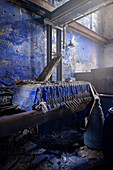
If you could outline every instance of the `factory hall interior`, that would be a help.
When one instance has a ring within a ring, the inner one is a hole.
[[[113,170],[113,0],[0,0],[0,170],[91,170]]]

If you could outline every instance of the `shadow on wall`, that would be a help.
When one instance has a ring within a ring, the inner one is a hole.
[[[92,71],[90,72],[75,73],[76,80],[79,81],[85,81],[92,82],[90,83],[94,86],[98,93],[111,94],[113,94],[113,67],[105,67],[107,68],[94,69],[90,70]]]

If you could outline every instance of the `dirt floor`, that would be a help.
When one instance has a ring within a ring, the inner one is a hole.
[[[46,135],[44,138],[41,134],[40,136],[35,133],[34,130],[30,129],[30,130],[27,129],[14,135],[10,137],[5,137],[0,139],[0,169],[2,170],[6,170],[10,169],[15,170],[48,170],[72,170],[70,169],[75,170],[99,169],[108,169],[106,168],[106,164],[103,158],[103,154],[102,151],[99,151],[91,149],[84,145],[83,140],[83,132],[79,131],[76,129],[64,129],[61,131],[54,132],[50,135]]]

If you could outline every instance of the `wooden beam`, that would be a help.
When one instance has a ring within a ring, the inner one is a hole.
[[[48,2],[44,0],[28,0],[31,2],[47,10],[51,12],[55,9],[55,6]]]
[[[59,63],[61,61],[62,57],[59,53],[58,56],[58,57],[51,59],[51,60],[48,64],[44,69],[37,79],[37,81],[48,81],[49,77],[50,78],[56,67]],[[57,57],[57,54],[56,55]]]
[[[30,11],[31,12],[41,16],[44,16],[45,15],[45,11],[40,9],[39,6],[27,0],[6,0],[9,1],[11,3],[12,3],[20,7]]]
[[[113,43],[113,39],[109,39],[109,44],[112,43]]]
[[[53,28],[60,29],[62,32],[63,30],[64,29],[57,24],[53,22],[46,18],[44,20],[44,24],[46,24],[52,26]]]
[[[102,36],[88,28],[87,28],[84,26],[76,22],[74,22],[70,24],[67,26],[67,29],[75,32],[81,34],[79,35],[83,35],[85,37],[94,41],[103,43],[107,44],[109,41],[110,40]]]
[[[9,116],[5,116],[0,118],[0,137],[6,136],[17,132],[25,129],[26,128],[31,128],[37,126],[35,125],[40,125],[48,122],[51,121],[64,117],[79,111],[83,111],[85,109],[86,105],[87,104],[82,103],[84,104],[80,104],[79,110],[75,110],[73,113],[70,109],[68,109],[64,106],[57,107],[45,113],[44,113],[41,111],[31,110],[33,111],[24,112],[16,114],[11,115]]]
[[[13,105],[9,106],[4,106],[0,107],[0,116],[2,112],[5,112],[10,110],[14,110],[18,107],[16,105]]]
[[[70,22],[71,21],[79,19],[96,11],[112,3],[113,3],[113,0],[71,0],[69,1],[53,11],[50,15],[49,13],[49,17],[51,21],[54,21],[59,24],[66,24]]]
[[[2,117],[0,119],[0,137],[2,137],[10,134],[15,133],[19,131],[24,130],[26,128],[31,128],[37,126],[35,125],[40,125],[46,123],[46,122],[54,120],[73,113],[70,112],[70,111],[65,108],[56,108],[46,113],[38,112],[34,110],[33,111],[25,112],[21,113],[8,116]]]
[[[110,40],[106,38],[101,35],[99,35],[99,34],[84,26],[74,21],[74,22],[71,23],[67,25],[66,29],[71,30],[69,31],[73,31],[91,40],[99,43],[103,43],[107,44],[111,42],[111,44],[113,40],[111,41]],[[60,26],[54,22],[51,21],[47,19],[44,19],[44,23],[47,24],[54,26],[55,28],[59,28],[61,29],[59,30],[63,30],[63,27],[60,27],[62,26],[58,27]]]

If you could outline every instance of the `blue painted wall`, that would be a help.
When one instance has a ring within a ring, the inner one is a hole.
[[[2,0],[0,0],[0,83],[4,83],[8,85],[11,85],[13,81],[17,79],[21,80],[26,79],[33,79],[33,78],[38,76],[41,72],[45,66],[45,51],[46,29],[41,25],[37,21],[39,17],[38,16],[12,4],[6,1]]]
[[[102,45],[99,44],[82,36],[81,35],[74,32],[69,32],[71,31],[66,30],[66,34],[65,39],[66,47],[64,52],[62,53],[63,57],[63,80],[65,80],[71,77],[74,77],[75,73],[78,72],[90,72],[92,68],[93,69],[101,67],[100,66],[101,60]],[[53,47],[52,45],[53,52],[56,52],[56,48],[55,33],[57,32],[53,31]],[[69,45],[70,40],[72,41],[75,47],[73,48],[68,48],[68,43]],[[51,80],[56,80],[56,70],[53,75],[53,79]]]
[[[46,51],[46,28],[37,21],[40,17],[8,2],[5,0],[1,0],[0,3],[0,82],[8,85],[12,85],[14,80],[33,79],[38,76],[46,65],[46,58],[47,60]],[[73,77],[75,72],[90,71],[91,69],[100,67],[100,55],[102,47],[98,44],[74,32],[66,31],[66,48],[63,54],[63,80],[68,78]],[[56,52],[56,37],[55,35],[57,31],[53,30],[53,52]],[[68,49],[67,46],[70,40],[74,43],[75,47],[72,49]],[[84,22],[87,26],[90,21],[90,16],[86,23],[86,19],[85,17]],[[53,80],[56,80],[56,69],[53,75]],[[83,23],[83,18],[82,21]]]
[[[102,46],[101,45],[90,40],[82,36],[81,35],[74,32],[72,32],[66,31],[66,48],[64,53],[63,62],[63,78],[66,79],[66,78],[73,77],[75,72],[84,72],[91,71],[91,69],[95,68],[99,68],[100,66],[100,58]],[[74,48],[69,48],[67,47],[70,41],[71,39],[72,41],[75,46]]]
[[[52,4],[54,3],[55,7],[56,8],[60,7],[60,6],[69,1],[70,0],[63,0],[59,2],[55,0],[54,1],[53,3],[53,0],[45,0],[48,2]]]
[[[38,16],[25,10],[10,3],[5,0],[0,0],[0,82],[8,85],[12,85],[14,80],[32,79],[40,74],[46,65],[46,58],[47,60],[46,51],[46,28],[38,22]],[[75,72],[80,71],[90,71],[90,69],[99,67],[100,45],[95,43],[92,41],[85,38],[80,35],[73,32],[66,31],[66,47],[71,39],[75,46],[73,49],[66,48],[64,53],[63,62],[63,79],[73,77]],[[78,117],[66,117],[63,124],[63,120],[56,121],[50,123],[50,126],[46,124],[44,129],[44,133],[50,129],[51,131],[58,128],[68,124],[71,125],[76,123],[75,120],[79,120],[83,117],[83,113],[78,115]],[[55,30],[53,30],[53,51],[56,52],[56,43]],[[53,80],[56,80],[56,69],[53,75]],[[64,3],[65,0],[61,2]],[[53,123],[53,128],[52,126]]]
[[[102,28],[102,18],[101,11],[100,10],[96,12],[89,15],[78,20],[76,21],[79,23],[92,30],[102,35],[103,35]]]

